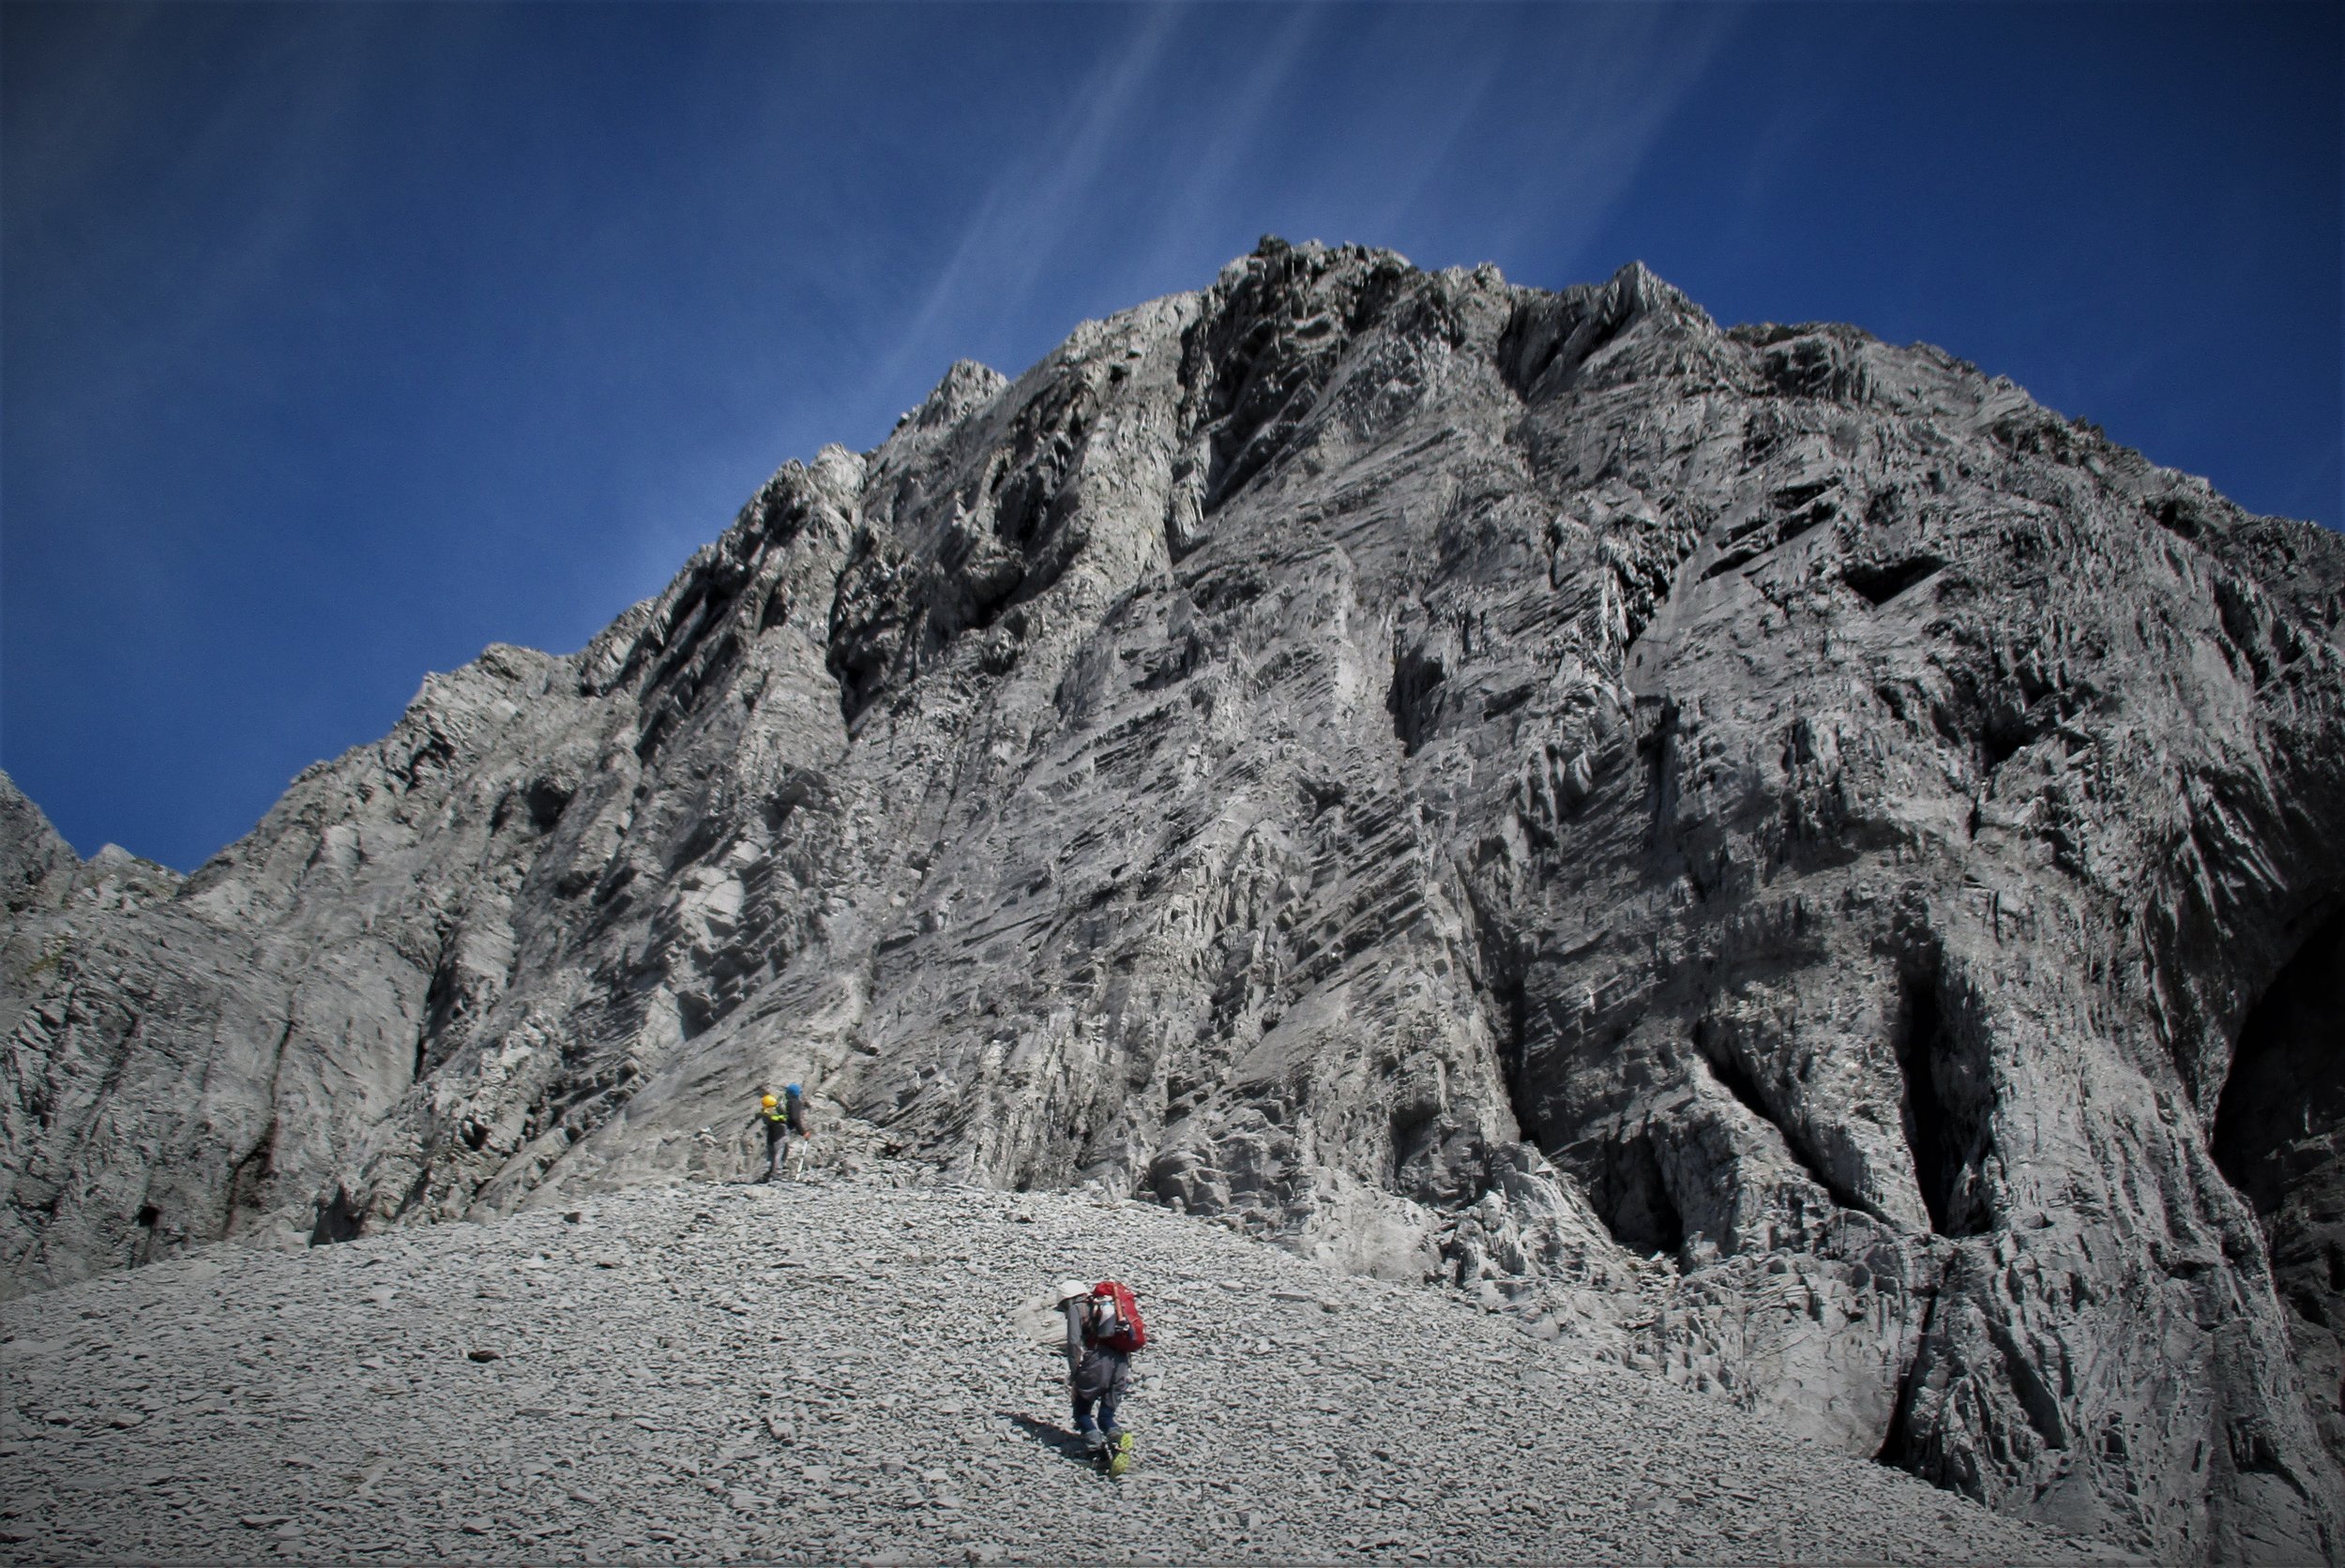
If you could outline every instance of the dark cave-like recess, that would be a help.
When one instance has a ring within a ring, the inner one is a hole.
[[[1621,1140],[1611,1148],[1589,1192],[1607,1228],[1621,1245],[1640,1255],[1677,1255],[1686,1242],[1683,1217],[1664,1178],[1648,1131]]]
[[[2320,1164],[2322,1146],[2345,1114],[2345,909],[2321,925],[2277,976],[2243,1024],[2216,1111],[2211,1152],[2228,1180],[2266,1217],[2283,1206],[2289,1195]]]
[[[2288,1319],[2292,1349],[2324,1440],[2334,1455],[2345,1459],[2345,906],[2320,923],[2269,986],[2243,1024],[2216,1114],[2210,1152],[2227,1180],[2253,1206],[2269,1250],[2274,1286]]]
[[[1949,1009],[1940,972],[1934,965],[1905,978],[1896,1033],[1897,1057],[1904,1090],[1899,1120],[1933,1233],[1958,1237],[1986,1233],[1993,1221],[1979,1178],[1991,1140],[1992,1079],[1981,1033]]]
[[[354,1203],[346,1190],[338,1186],[332,1199],[318,1203],[316,1220],[310,1241],[311,1246],[337,1244],[356,1239],[363,1231],[365,1217],[363,1211]]]

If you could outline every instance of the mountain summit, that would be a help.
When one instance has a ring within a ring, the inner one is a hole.
[[[1642,265],[1556,294],[1369,250],[1265,242],[1208,287],[1086,325],[1016,382],[961,363],[877,450],[786,465],[668,587],[569,657],[502,646],[425,686],[389,736],[305,772],[255,831],[178,884],[143,862],[77,864],[23,796],[2,791],[0,1261],[18,1292],[232,1235],[328,1241],[658,1179],[747,1172],[756,1093],[802,1079],[839,1137],[996,1187],[1097,1186],[1181,1207],[1357,1273],[1446,1281],[1538,1327],[2024,1517],[2170,1559],[2335,1559],[2344,1547],[2344,1240],[2345,542],[2311,525],[2254,517],[1943,353],[1831,325],[1720,327]]]

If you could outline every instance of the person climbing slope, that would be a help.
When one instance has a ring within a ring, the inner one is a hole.
[[[760,1183],[772,1183],[783,1175],[788,1145],[793,1133],[803,1138],[808,1134],[801,1085],[794,1082],[784,1088],[785,1102],[779,1102],[771,1093],[763,1095],[759,1112],[752,1119],[753,1123],[762,1123],[766,1135],[767,1168]]]
[[[1119,1477],[1129,1468],[1132,1439],[1117,1423],[1118,1410],[1129,1388],[1130,1354],[1146,1345],[1146,1332],[1130,1290],[1112,1280],[1092,1286],[1068,1279],[1057,1287],[1067,1323],[1066,1344],[1075,1427],[1094,1455],[1103,1459],[1109,1475]]]

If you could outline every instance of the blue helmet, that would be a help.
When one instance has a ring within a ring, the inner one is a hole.
[[[801,1085],[794,1082],[785,1086],[785,1093],[793,1097],[799,1097],[802,1093]]]

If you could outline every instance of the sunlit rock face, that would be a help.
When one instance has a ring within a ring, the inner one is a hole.
[[[2337,918],[2345,905],[2345,547],[2314,526],[2255,517],[1944,354],[1832,326],[1721,328],[1642,267],[1556,294],[1369,251],[1266,243],[1208,287],[1085,326],[1017,382],[961,364],[879,449],[785,466],[667,590],[565,658],[501,646],[425,687],[391,736],[307,772],[255,831],[187,879],[79,868],[22,796],[0,798],[8,918],[2,1258],[18,1291],[232,1234],[322,1241],[677,1174],[746,1175],[756,1092],[800,1079],[839,1138],[915,1153],[985,1183],[1148,1195],[1368,1274],[1450,1280],[1501,1311],[2022,1515],[2170,1558],[2336,1558],[2342,1543],[2345,1123]]]

